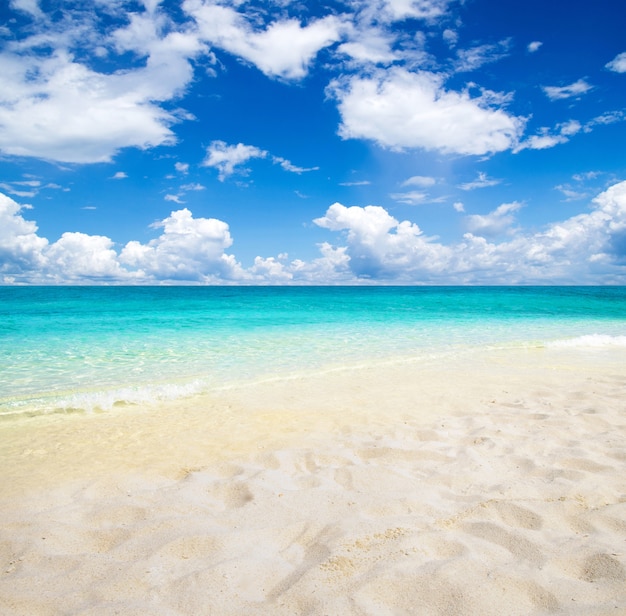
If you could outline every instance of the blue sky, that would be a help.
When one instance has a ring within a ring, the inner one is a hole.
[[[0,284],[355,284],[626,284],[626,38],[622,32],[626,11],[623,0],[502,2],[498,0],[335,0],[316,2],[221,0],[84,0],[9,0],[0,6]]]

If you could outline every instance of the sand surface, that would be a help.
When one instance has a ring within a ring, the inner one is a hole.
[[[257,383],[154,408],[126,407],[100,414],[55,416],[0,422],[0,614],[13,615],[367,615],[494,615],[577,614],[590,616],[626,614],[626,355],[623,349],[588,352],[540,349],[514,352],[492,351],[444,362],[400,362]]]

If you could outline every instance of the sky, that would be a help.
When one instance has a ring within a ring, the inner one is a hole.
[[[6,0],[0,4],[0,284],[626,284],[626,6],[622,0],[527,0],[518,3],[499,0],[80,0]]]

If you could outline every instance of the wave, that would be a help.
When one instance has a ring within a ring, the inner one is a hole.
[[[563,339],[552,341],[545,345],[550,348],[596,348],[619,347],[626,347],[626,336],[622,335],[618,336],[599,334],[589,334],[567,339]]]
[[[8,418],[22,416],[33,416],[60,413],[85,413],[109,411],[117,407],[140,405],[151,405],[159,403],[193,396],[201,393],[206,390],[206,385],[200,381],[194,381],[190,383],[177,384],[173,383],[129,387],[97,391],[91,391],[57,394],[16,400],[0,401],[0,417]]]

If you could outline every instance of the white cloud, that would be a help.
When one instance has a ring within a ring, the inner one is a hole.
[[[447,91],[443,86],[443,79],[440,75],[424,72],[412,73],[400,68],[394,68],[384,73],[380,72],[371,77],[353,77],[332,82],[328,90],[337,99],[342,121],[339,131],[341,138],[367,138],[392,149],[419,148],[447,153],[484,155],[513,148],[524,127],[524,120],[507,114],[503,109],[492,108],[493,93],[485,92],[479,97],[471,98],[468,92]]]
[[[513,213],[523,206],[518,202],[514,202],[501,205],[493,211],[485,215],[471,215],[467,216],[465,221],[467,229],[475,235],[486,237],[497,236],[509,230],[514,221]]]
[[[33,197],[37,194],[38,190],[25,190],[21,187],[19,182],[8,183],[2,182],[0,185],[0,189],[1,189],[10,194],[19,197],[29,197],[27,198]]]
[[[467,217],[477,234],[467,233],[460,243],[446,245],[425,237],[414,223],[396,220],[383,208],[372,206],[348,208],[340,204],[331,205],[325,216],[314,221],[321,227],[342,233],[345,240],[345,252],[351,272],[359,278],[401,282],[501,283],[506,284],[542,282],[577,284],[623,281],[626,273],[626,181],[613,186],[594,199],[592,211],[550,224],[542,231],[524,234],[519,228],[506,242],[490,242],[485,236],[512,230],[513,214],[521,205],[517,203],[504,204],[481,219]]]
[[[412,176],[400,184],[403,186],[410,186],[429,187],[435,185],[436,179],[428,176]]]
[[[534,53],[539,50],[539,49],[543,44],[542,42],[538,41],[532,41],[532,42],[528,44],[527,49],[530,53]]]
[[[185,202],[181,199],[180,195],[169,194],[165,194],[164,200],[172,202],[179,204],[184,204]]]
[[[180,187],[181,192],[182,191],[200,191],[205,190],[206,187],[198,183],[188,183],[190,184],[185,184]]]
[[[404,203],[410,205],[417,205],[425,202],[428,198],[428,194],[423,192],[417,191],[409,191],[408,192],[394,193],[390,194],[391,198],[401,203]]]
[[[234,282],[245,283],[326,283],[368,281],[407,283],[429,282],[503,284],[548,282],[574,284],[623,282],[626,271],[626,182],[620,182],[596,197],[589,212],[552,223],[534,233],[513,227],[515,213],[521,206],[516,202],[502,205],[486,215],[466,216],[469,231],[459,242],[447,244],[425,235],[417,224],[408,220],[399,221],[380,206],[347,207],[335,202],[315,224],[339,235],[341,245],[319,244],[320,257],[308,262],[297,259],[287,262],[287,254],[276,257],[258,257],[249,269],[242,268],[233,255],[225,253],[232,241],[227,223],[216,219],[195,218],[187,208],[175,211],[152,227],[162,231],[159,236],[145,244],[130,240],[118,254],[111,238],[66,232],[53,244],[38,235],[36,223],[24,219],[21,206],[7,196],[0,194],[0,273],[6,283],[26,282],[35,283],[152,283],[163,281],[206,283]],[[506,237],[503,241],[488,240],[497,236]],[[462,204],[456,203],[455,210],[463,212]]]
[[[189,164],[187,163],[175,162],[175,167],[176,171],[183,174],[187,174],[189,170]]]
[[[461,184],[459,188],[467,191],[482,188],[494,186],[500,184],[502,180],[488,178],[486,173],[482,172],[479,172],[477,178],[473,181]]]
[[[343,182],[339,183],[340,186],[344,186],[348,187],[355,186],[364,186],[371,185],[371,181],[367,180],[364,180],[360,181],[353,181]]]
[[[583,79],[579,79],[579,80],[569,85],[560,87],[552,86],[547,86],[541,87],[550,100],[560,100],[573,97],[577,97],[590,91],[593,87]]]
[[[276,156],[273,156],[272,159],[273,163],[281,166],[284,170],[292,173],[301,174],[307,172],[319,170],[319,167],[315,167],[305,168],[294,165],[288,160],[284,158]]]
[[[198,25],[201,37],[213,45],[253,64],[268,76],[289,79],[300,79],[306,75],[310,64],[319,51],[340,39],[341,22],[337,17],[329,16],[315,20],[304,26],[294,19],[273,22],[262,30],[255,30],[243,14],[230,7],[219,5],[203,0],[184,0],[183,9],[195,19]]]
[[[465,212],[465,208],[463,203],[461,202],[454,202],[453,205],[454,210],[461,213],[461,212]]]
[[[107,237],[90,235],[77,232],[66,232],[55,243],[51,244],[45,253],[46,265],[45,269],[51,280],[62,282],[74,282],[87,280],[106,281],[118,281],[132,278],[121,268],[117,258],[117,254],[113,248],[113,241]]]
[[[400,21],[408,18],[425,19],[431,19],[439,17],[445,14],[448,6],[452,0],[383,0],[382,5],[383,15],[387,15],[392,21]]]
[[[38,0],[10,0],[11,7],[19,11],[25,12],[30,14],[34,17],[40,17],[43,15],[41,10],[39,6]]]
[[[449,248],[433,242],[424,236],[417,225],[408,221],[399,222],[380,206],[348,207],[336,202],[327,209],[326,215],[313,221],[319,226],[334,231],[344,232],[346,239],[345,255],[349,257],[349,267],[353,274],[361,278],[401,278],[418,268],[433,269],[444,268],[451,256]]]
[[[71,16],[59,21],[41,17],[41,32],[24,39],[8,43],[0,54],[0,72],[3,76],[3,87],[0,93],[0,150],[9,155],[28,156],[62,162],[81,163],[109,162],[120,148],[131,147],[145,148],[175,143],[175,136],[169,127],[185,116],[160,106],[182,92],[193,76],[190,61],[205,49],[193,35],[183,30],[177,32],[169,21],[156,9],[152,12],[130,15],[130,24],[109,37],[85,15],[80,23],[72,21]],[[98,72],[89,66],[89,53],[112,54],[129,51],[147,58],[139,67],[111,72]],[[84,64],[71,50],[79,45],[87,58]],[[95,31],[101,39],[95,49]],[[21,1],[23,6],[36,4]]]
[[[531,136],[522,142],[518,144],[514,151],[518,152],[524,149],[529,149],[538,150],[551,148],[557,145],[567,143],[570,137],[575,135],[583,129],[580,123],[574,119],[566,122],[558,124],[552,134],[549,128],[543,127],[537,135]]]
[[[204,166],[213,167],[219,170],[218,179],[222,181],[234,173],[238,166],[237,172],[246,174],[247,170],[239,168],[249,160],[255,158],[265,158],[269,153],[256,147],[239,143],[235,145],[228,145],[225,141],[216,140],[211,143],[207,149],[207,155],[202,164]]]
[[[154,228],[163,228],[163,234],[146,244],[135,241],[128,242],[121,252],[119,259],[123,265],[132,268],[148,279],[206,282],[220,279],[227,280],[242,277],[241,269],[234,257],[223,252],[233,244],[228,225],[219,219],[195,218],[187,208],[170,213],[169,217],[153,225]]]
[[[457,54],[458,59],[455,65],[456,72],[468,72],[476,70],[485,64],[494,62],[506,56],[508,53],[511,42],[507,39],[495,44],[486,44],[478,46],[465,50],[459,50]]]
[[[455,47],[458,41],[458,33],[451,29],[445,29],[442,34],[443,39],[450,48]]]
[[[626,52],[622,52],[616,56],[613,60],[606,64],[606,68],[612,71],[620,73],[626,73]]]
[[[33,222],[25,220],[20,211],[24,208],[7,196],[0,192],[0,273],[16,276],[35,271],[43,265],[44,260],[42,256],[42,252],[48,244],[47,239],[37,236],[37,225]]]
[[[125,172],[121,171],[117,171],[112,177],[112,179],[124,179],[128,177],[128,176]]]

